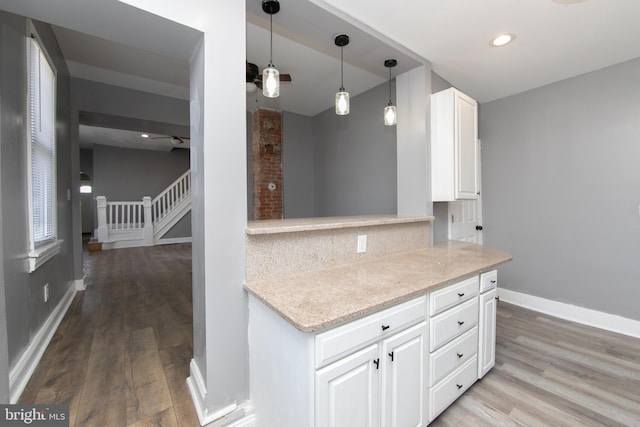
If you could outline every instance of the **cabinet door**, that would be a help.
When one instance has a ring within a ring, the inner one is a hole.
[[[378,426],[380,406],[379,399],[379,373],[381,368],[379,358],[379,346],[375,344],[357,352],[321,369],[316,372],[316,426],[347,427],[365,427]]]
[[[478,378],[482,378],[495,364],[496,325],[497,291],[495,288],[480,295],[479,319]]]
[[[460,92],[455,91],[455,149],[455,199],[477,199],[477,192],[478,191],[477,180],[477,103],[472,99]]]
[[[427,349],[427,339],[428,329],[425,321],[415,326],[397,334],[382,342],[382,357],[384,361],[384,373],[381,398],[382,406],[382,425],[389,427],[398,427],[421,426],[426,425],[428,394],[426,360],[428,356]]]

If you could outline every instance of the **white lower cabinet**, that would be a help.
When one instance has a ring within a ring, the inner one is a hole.
[[[377,426],[379,407],[379,375],[377,367],[372,361],[379,360],[379,345],[375,344],[342,359],[316,372],[316,426]]]
[[[383,341],[382,346],[382,355],[385,362],[381,367],[383,382],[381,389],[382,426],[397,427],[407,426],[416,427],[425,425],[427,420],[427,335],[428,331],[426,321],[419,324],[392,337]]]
[[[469,388],[477,379],[477,360],[475,356],[473,358],[452,373],[429,390],[429,396],[430,422],[434,419]]]
[[[257,426],[302,427],[422,427],[432,421],[495,364],[496,285],[497,273],[492,271],[453,284],[412,300],[316,334],[301,333],[253,296],[249,298],[249,328],[252,400],[254,404]]]
[[[418,324],[316,371],[316,426],[350,427],[359,426],[419,427],[426,424],[426,358],[427,326],[425,321]]]
[[[478,378],[482,378],[495,364],[496,327],[497,295],[497,289],[494,288],[481,294],[479,302],[479,326],[480,334],[478,342]]]

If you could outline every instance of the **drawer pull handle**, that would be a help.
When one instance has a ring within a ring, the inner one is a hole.
[[[462,297],[466,294],[462,293],[458,293],[459,298],[460,297]]]
[[[464,386],[460,384],[456,384],[457,388],[460,389]]]
[[[491,280],[491,282],[490,280],[491,284],[495,284],[496,282],[496,280]]]
[[[391,362],[395,361],[394,360],[394,353],[393,351],[387,354],[391,357]]]
[[[462,353],[456,353],[458,358],[462,358],[464,354]]]
[[[390,325],[382,325],[381,327],[383,331],[384,331],[390,328]]]
[[[461,327],[464,323],[464,321],[458,321],[458,323]]]
[[[495,300],[499,301],[501,299],[499,297],[495,297]]]
[[[379,359],[374,359],[373,361],[374,365],[375,363],[376,369],[379,369]]]

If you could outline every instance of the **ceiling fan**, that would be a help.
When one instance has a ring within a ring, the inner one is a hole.
[[[190,138],[189,137],[177,136],[158,136],[154,137],[150,137],[149,139],[170,139],[171,141],[174,145],[183,144],[186,140],[190,140]]]
[[[262,89],[262,75],[259,68],[256,64],[250,63],[247,60],[246,65],[246,76],[247,92],[253,92],[258,88]],[[281,82],[292,82],[291,74],[280,74],[279,78]]]

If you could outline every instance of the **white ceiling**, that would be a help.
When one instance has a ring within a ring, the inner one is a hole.
[[[149,133],[147,138],[142,137],[142,132],[136,131],[118,129],[96,126],[81,125],[79,127],[79,134],[80,144],[82,148],[91,148],[93,144],[106,145],[115,147],[159,151],[170,151],[174,149],[190,149],[190,140],[182,135],[175,135],[180,138],[175,139],[171,136]]]
[[[636,0],[407,0],[392,3],[380,0],[311,0],[316,3],[337,9],[350,19],[359,21],[379,32],[390,35],[394,40],[432,62],[433,70],[454,85],[482,103],[497,99],[635,58],[640,57],[640,1]],[[489,39],[501,32],[515,33],[515,42],[500,48],[489,47]]]
[[[385,81],[387,70],[381,65],[384,59],[392,56],[400,60],[394,74],[412,68],[425,58],[431,61],[434,71],[481,102],[493,100],[640,56],[639,0],[405,0],[398,2],[375,0],[281,0],[281,11],[274,16],[274,64],[284,73],[292,73],[293,83],[283,85],[275,107],[310,115],[331,107],[339,81],[339,48],[333,44],[333,37],[340,32],[350,34],[351,42],[345,49],[345,86],[353,95]],[[187,60],[199,38],[199,32],[141,11],[115,0],[0,0],[0,8],[55,24],[56,34],[74,76],[186,98]],[[263,68],[268,60],[268,16],[261,11],[260,0],[247,0],[247,58]],[[516,42],[501,48],[491,48],[488,43],[491,36],[504,31],[516,34]],[[387,34],[384,44],[370,34]],[[253,94],[247,97],[249,108],[257,103]],[[258,104],[268,106],[259,94]]]

